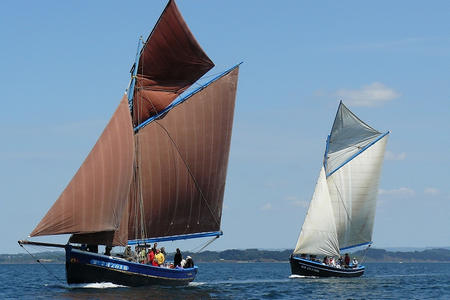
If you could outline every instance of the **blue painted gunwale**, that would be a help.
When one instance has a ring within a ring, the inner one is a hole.
[[[148,243],[158,242],[169,241],[181,240],[199,238],[216,236],[217,237],[223,235],[223,231],[217,231],[213,232],[209,232],[199,233],[180,235],[173,236],[159,237],[143,239],[131,240],[128,241],[128,245],[140,245]]]
[[[185,269],[179,268],[170,269],[170,268],[159,267],[127,261],[127,260],[110,256],[74,249],[69,245],[66,249],[66,263],[74,263],[106,269],[110,271],[116,271],[120,273],[125,273],[135,275],[150,277],[163,280],[184,281],[193,281],[198,271],[198,267],[189,268]]]

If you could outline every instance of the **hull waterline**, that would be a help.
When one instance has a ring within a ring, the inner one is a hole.
[[[337,268],[325,265],[319,262],[316,262],[296,257],[291,257],[290,259],[291,271],[293,275],[305,276],[324,277],[358,277],[363,275],[365,270],[365,266],[359,266],[356,268]]]
[[[167,285],[175,286],[180,285],[185,285],[194,280],[198,270],[197,267],[185,269],[172,269],[131,262],[124,259],[74,249],[70,246],[66,246],[66,276],[68,284],[110,282],[115,284],[127,286]]]

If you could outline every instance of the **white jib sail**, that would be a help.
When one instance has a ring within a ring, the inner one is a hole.
[[[372,237],[379,181],[388,134],[340,168],[327,178],[328,187],[333,208],[336,225],[337,234],[340,248],[350,247],[365,243],[371,242]]]
[[[333,256],[339,256],[339,247],[331,201],[329,194],[324,167],[322,167],[319,176],[311,202],[295,249],[293,254],[309,254]]]

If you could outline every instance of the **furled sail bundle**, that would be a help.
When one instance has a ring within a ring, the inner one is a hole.
[[[387,139],[388,132],[381,133],[366,124],[356,116],[341,102],[339,106],[331,132],[327,140],[324,162],[312,200],[300,234],[294,254],[309,254],[338,256],[342,250],[371,243],[372,237],[378,187]]]

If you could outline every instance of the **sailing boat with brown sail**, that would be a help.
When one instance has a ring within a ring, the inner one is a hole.
[[[197,266],[186,268],[168,268],[139,263],[127,257],[110,256],[109,249],[115,246],[136,245],[142,249],[153,242],[205,237],[217,237],[222,234],[220,227],[234,110],[239,64],[194,89],[188,88],[214,66],[193,36],[182,17],[175,2],[170,0],[145,43],[139,45],[138,55],[132,68],[130,84],[118,107],[97,142],[80,168],[52,207],[32,232],[30,237],[50,235],[72,234],[66,245],[51,244],[25,240],[18,243],[22,245],[27,244],[62,247],[66,250],[67,283],[111,282],[122,285],[135,286],[154,284],[180,285],[193,281],[197,273]],[[104,245],[107,250],[106,255],[97,253],[98,245]]]

